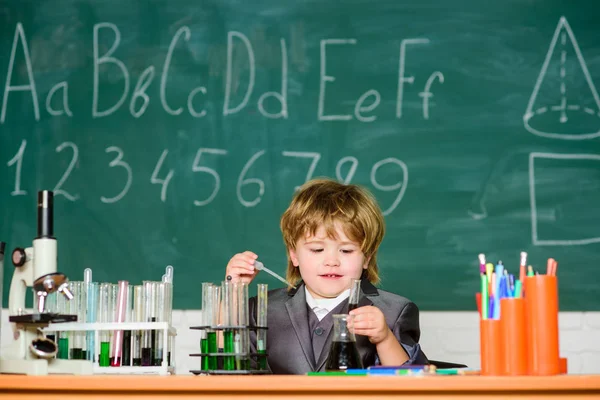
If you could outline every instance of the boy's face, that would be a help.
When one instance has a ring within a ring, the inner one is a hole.
[[[329,238],[324,228],[320,227],[314,236],[307,236],[297,241],[295,250],[289,250],[291,260],[294,266],[299,268],[303,280],[308,290],[314,298],[332,298],[336,297],[345,290],[351,287],[352,280],[360,278],[362,271],[368,267],[368,262],[360,248],[359,244],[350,240],[345,234],[341,226],[337,222],[335,226],[338,239]]]

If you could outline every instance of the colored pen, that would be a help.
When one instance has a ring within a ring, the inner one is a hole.
[[[522,285],[524,285],[526,274],[527,253],[525,252],[521,252],[520,255],[520,267],[519,280],[521,281]],[[522,291],[524,291],[524,287],[522,287]]]
[[[481,280],[481,309],[482,311],[481,318],[485,320],[488,319],[488,309],[489,305],[488,304],[489,298],[488,289],[487,278],[485,274],[482,274],[480,278]]]
[[[480,272],[481,274],[485,274],[486,272],[486,259],[484,254],[482,253],[480,253],[478,257],[479,258],[480,268]]]
[[[494,267],[492,263],[487,263],[486,266],[486,274],[488,281],[488,283],[491,282],[493,272],[494,268]]]
[[[518,279],[515,283],[515,291],[514,296],[515,298],[519,298],[522,297],[522,282],[519,280]]]
[[[549,258],[547,262],[546,263],[546,275],[552,275],[552,266],[554,263],[554,258]]]
[[[527,277],[529,277],[534,276],[534,272],[532,267],[533,266],[529,265],[527,271]]]

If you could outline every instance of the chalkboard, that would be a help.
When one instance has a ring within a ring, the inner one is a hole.
[[[494,3],[475,1],[234,1],[12,0],[0,4],[0,177],[1,237],[8,249],[29,245],[36,234],[36,192],[44,188],[55,192],[55,231],[59,248],[59,270],[80,281],[85,267],[91,267],[96,281],[160,279],[167,265],[175,266],[175,308],[200,308],[200,282],[222,280],[227,261],[234,253],[252,248],[269,268],[284,274],[286,259],[278,222],[296,187],[310,177],[325,176],[363,185],[373,192],[386,215],[387,231],[379,256],[384,288],[411,298],[424,310],[474,310],[478,278],[477,254],[483,251],[491,262],[502,260],[509,270],[516,273],[520,251],[528,251],[530,263],[544,273],[547,257],[557,258],[561,310],[600,310],[600,280],[596,278],[600,251],[600,102],[595,83],[600,81],[600,8],[596,2],[506,0]],[[4,273],[5,306],[12,269],[8,264]],[[261,275],[258,280],[278,288],[278,281]]]

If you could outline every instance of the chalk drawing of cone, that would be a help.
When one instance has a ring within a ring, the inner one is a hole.
[[[581,140],[592,139],[600,136],[600,100],[575,36],[564,15],[559,21],[550,45],[523,118],[525,128],[533,134],[544,137],[562,140]]]

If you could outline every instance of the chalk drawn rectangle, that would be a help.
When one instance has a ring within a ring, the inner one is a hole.
[[[584,245],[600,242],[600,173],[600,155],[590,154],[563,154],[534,152],[529,154],[529,178],[532,243],[539,246],[561,246]],[[548,232],[558,233],[559,238],[552,237]],[[592,234],[591,230],[597,231]]]

